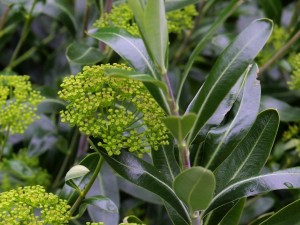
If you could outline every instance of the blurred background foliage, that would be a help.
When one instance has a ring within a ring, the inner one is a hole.
[[[4,151],[6,159],[0,162],[0,186],[1,192],[19,185],[38,183],[45,186],[51,191],[58,193],[64,182],[64,176],[69,167],[81,159],[88,150],[85,136],[80,134],[78,130],[60,122],[59,111],[65,107],[65,103],[57,98],[57,93],[63,77],[78,73],[83,65],[122,62],[119,56],[106,46],[87,36],[86,32],[96,27],[114,26],[124,28],[124,15],[134,35],[139,35],[132,20],[132,16],[125,7],[118,11],[118,5],[122,5],[124,1],[83,0],[0,0],[0,70],[2,75],[12,74],[29,75],[34,86],[45,98],[38,108],[39,119],[29,126],[25,133],[10,136]],[[272,19],[275,25],[273,33],[267,44],[257,58],[260,69],[258,77],[262,86],[261,110],[268,108],[275,108],[279,111],[281,122],[273,151],[264,170],[268,172],[300,165],[300,14],[300,0],[246,0],[240,2],[228,18],[214,34],[196,60],[184,86],[180,105],[183,113],[205,79],[217,57],[236,35],[255,19],[266,17]],[[200,40],[207,32],[221,12],[232,1],[226,0],[190,1],[194,5],[169,15],[170,35],[169,69],[172,85],[176,93],[181,75],[191,53]],[[160,199],[148,192],[131,184],[117,176],[112,176],[112,171],[107,165],[90,191],[104,194],[113,200],[120,210],[120,218],[133,214],[142,219],[147,224],[171,224]],[[299,198],[300,193],[297,189],[271,192],[248,200],[240,224],[247,224],[261,215],[278,209],[290,202]],[[97,219],[97,209],[89,206],[89,215],[85,215],[81,220]],[[110,16],[110,10],[115,10],[115,15]]]

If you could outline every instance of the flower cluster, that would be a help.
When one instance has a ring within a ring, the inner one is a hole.
[[[162,122],[161,119],[165,114],[145,87],[142,82],[133,79],[119,78],[105,75],[105,70],[109,68],[128,70],[132,69],[122,64],[107,64],[99,66],[84,67],[82,72],[74,76],[66,77],[61,85],[62,90],[57,94],[68,103],[66,110],[61,112],[61,118],[63,122],[69,122],[71,126],[78,126],[81,132],[99,139],[98,146],[103,147],[111,157],[112,154],[119,155],[122,149],[128,149],[128,151],[137,153],[139,155],[149,151],[151,147],[157,151],[159,145],[164,145],[168,144],[167,129]]]
[[[21,149],[17,154],[13,154],[11,158],[4,158],[0,163],[0,174],[2,178],[0,186],[0,191],[7,191],[17,187],[21,185],[25,186],[29,186],[38,184],[44,186],[48,186],[50,182],[50,176],[47,171],[40,167],[39,166],[39,161],[38,157],[29,157],[28,153],[26,149]]]
[[[43,99],[43,98],[38,91],[33,90],[31,84],[29,80],[29,76],[19,76],[15,75],[11,76],[0,75],[0,132],[9,130],[10,134],[23,133],[28,126],[35,120],[39,117],[36,114],[37,106]]]
[[[137,25],[134,20],[134,15],[128,4],[124,3],[113,7],[110,13],[107,13],[101,18],[95,22],[94,27],[100,28],[109,27],[113,27],[122,28],[126,30],[131,34],[135,36],[140,36],[139,30]],[[166,14],[166,17],[168,25],[168,31],[171,33],[181,34],[182,31],[186,29],[193,29],[193,17],[197,16],[198,13],[194,5],[190,5],[181,9],[170,12]]]
[[[273,31],[265,46],[258,56],[258,61],[260,65],[261,65],[267,62],[273,55],[276,52],[284,45],[289,37],[289,34],[284,27],[282,27],[275,25],[273,29]]]
[[[27,187],[20,188],[5,192],[0,193],[0,225],[39,225],[49,224],[56,225],[67,224],[71,216],[69,212],[70,207],[65,200],[60,199],[55,195],[51,193],[47,193],[42,186],[25,186]]]
[[[293,69],[292,76],[291,74],[291,79],[288,83],[289,88],[293,90],[299,90],[300,88],[300,53],[294,55],[292,55],[289,60],[291,65]]]

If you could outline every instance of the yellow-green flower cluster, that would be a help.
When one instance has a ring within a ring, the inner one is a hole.
[[[122,28],[126,30],[131,34],[135,36],[140,36],[139,30],[137,25],[134,20],[134,15],[128,4],[123,3],[113,7],[110,13],[105,13],[104,16],[95,22],[94,27],[100,28],[109,27],[113,27]],[[167,13],[166,16],[168,27],[168,31],[171,33],[181,34],[182,31],[188,29],[193,29],[193,19],[198,13],[194,5],[190,5],[181,9],[173,11]]]
[[[291,74],[291,79],[288,83],[289,88],[292,90],[299,90],[300,88],[300,53],[294,55],[292,55],[289,60],[291,65],[293,69],[292,76]]]
[[[0,191],[7,191],[20,186],[29,186],[38,184],[44,186],[48,186],[50,182],[50,176],[47,171],[40,167],[39,166],[39,161],[38,157],[29,157],[28,153],[26,149],[21,149],[17,154],[13,154],[11,158],[4,158],[0,163],[0,173],[2,177],[2,180],[0,184]],[[11,167],[19,167],[20,172]]]
[[[142,82],[133,79],[119,78],[105,75],[105,70],[109,68],[118,69],[131,70],[132,69],[122,64],[106,64],[100,66],[84,67],[82,72],[74,76],[66,77],[61,85],[62,89],[59,93],[60,98],[69,103],[65,111],[61,111],[61,117],[63,122],[68,122],[73,126],[78,126],[81,132],[99,139],[98,145],[104,148],[110,156],[114,154],[119,155],[122,149],[126,149],[139,155],[149,151],[151,146],[156,151],[160,145],[164,145],[168,144],[167,137],[167,130],[161,120],[165,114],[145,87]]]
[[[42,186],[25,186],[27,187],[20,188],[5,192],[0,193],[0,225],[43,225],[47,224],[56,225],[67,224],[71,216],[69,212],[70,207],[65,200],[60,199],[55,195],[51,193],[47,193]]]
[[[273,31],[265,46],[258,56],[258,61],[260,65],[261,65],[267,62],[274,54],[277,51],[285,44],[289,36],[289,34],[285,28],[275,25],[273,29]]]
[[[43,98],[38,91],[33,90],[31,84],[29,80],[29,76],[19,76],[15,75],[11,76],[0,75],[0,132],[9,130],[10,134],[23,133],[28,126],[35,120],[39,117],[36,114],[37,106],[42,100]]]

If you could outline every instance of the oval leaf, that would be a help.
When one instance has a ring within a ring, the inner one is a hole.
[[[200,167],[193,167],[184,171],[176,177],[173,183],[173,188],[178,197],[187,204],[188,204],[193,211],[205,209],[209,204],[213,196],[215,188],[215,178],[212,172],[204,168]]]
[[[97,48],[91,47],[85,44],[75,42],[75,43],[70,44],[67,48],[66,53],[67,59],[71,62],[82,65],[93,65],[99,62],[104,59],[105,56],[100,52]]]
[[[67,173],[65,177],[65,181],[66,181],[77,178],[85,176],[86,174],[90,172],[90,170],[84,166],[80,165],[75,165],[77,166],[73,166]]]
[[[196,122],[189,135],[188,143],[191,143],[195,138],[201,129],[217,109],[219,105],[230,90],[243,74],[246,69],[262,48],[270,36],[272,29],[272,22],[266,19],[260,19],[262,20],[257,20],[249,25],[243,32],[239,34],[232,44],[227,47],[214,65],[204,84],[198,92],[193,101],[193,105],[190,109],[191,112],[197,113],[197,117]]]

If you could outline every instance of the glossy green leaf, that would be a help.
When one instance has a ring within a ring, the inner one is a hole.
[[[246,202],[246,198],[243,198],[239,200],[231,209],[220,222],[218,225],[238,225],[240,220],[241,215],[243,211],[245,202]]]
[[[249,225],[260,225],[260,223],[264,221],[274,214],[274,212],[268,212],[270,213],[266,213],[260,216],[254,220],[249,223]]]
[[[151,76],[147,74],[141,74],[140,72],[130,71],[121,69],[107,68],[109,69],[105,69],[105,74],[114,77],[125,78],[129,78],[141,81],[145,83],[151,83],[155,85],[161,89],[166,95],[168,94],[168,90],[166,84],[161,81],[155,79]]]
[[[259,4],[260,4],[262,8],[265,13],[266,17],[271,19],[279,25],[281,24],[282,8],[282,4],[280,0],[259,0]]]
[[[180,168],[175,157],[174,140],[174,138],[170,137],[169,138],[169,145],[161,145],[158,150],[153,150],[151,151],[152,159],[154,165],[163,175],[171,186],[173,181],[175,178],[180,172]]]
[[[278,110],[280,116],[280,120],[284,122],[293,122],[300,121],[300,108],[291,106],[285,102],[277,99],[270,96],[262,96],[261,103],[261,110],[263,110],[269,108],[273,108],[277,110]]]
[[[192,107],[190,109],[191,112],[197,113],[197,120],[189,135],[188,143],[191,143],[195,138],[201,129],[213,114],[226,95],[239,79],[252,61],[265,44],[271,33],[272,29],[272,22],[266,19],[262,19],[260,20],[256,20],[247,27],[237,37],[223,52],[214,65],[205,82],[194,98]]]
[[[215,188],[216,183],[215,182],[215,178],[212,172],[204,168],[200,167],[193,167],[186,170],[179,174],[175,179],[173,183],[173,188],[178,197],[188,205],[193,211],[205,209],[209,204],[213,196]]]
[[[155,70],[151,62],[148,54],[142,39],[135,37],[131,35],[126,31],[122,29],[118,28],[99,28],[101,29],[96,29],[89,31],[88,35],[98,40],[103,42],[113,49],[116,52],[127,62],[131,65],[138,71],[148,73],[146,72],[150,71],[151,75],[155,74]]]
[[[165,201],[173,208],[177,211],[178,215],[187,223],[189,223],[189,215],[184,205],[178,198],[163,176],[155,167],[132,154],[125,151],[123,151],[121,155],[117,156],[108,156],[106,152],[100,151],[101,154],[109,165],[121,176],[133,183],[150,191],[158,195]]]
[[[236,0],[232,0],[220,13],[220,14],[216,19],[215,17],[215,21],[194,49],[189,58],[184,69],[184,70],[179,86],[176,102],[179,103],[180,97],[184,97],[181,94],[185,81],[191,69],[193,64],[197,58],[199,54],[207,45],[211,40],[214,34],[220,27],[224,22],[236,9],[239,4],[241,4],[241,1]],[[213,0],[210,1],[205,4],[209,6],[211,2],[213,5]]]
[[[81,203],[78,212],[78,217],[81,217],[86,210],[88,206],[93,206],[97,208],[99,209],[97,210],[103,210],[113,214],[118,212],[118,208],[109,198],[99,195],[101,196],[94,196],[85,198]]]
[[[263,222],[259,224],[261,225],[299,225],[300,223],[299,212],[300,204],[300,200],[297,200],[286,206],[277,212],[266,220]]]
[[[44,5],[42,12],[65,25],[69,32],[74,36],[76,35],[77,27],[75,19],[74,14],[71,9],[73,8],[73,3],[67,0],[47,0],[47,4]]]
[[[187,223],[177,211],[166,202],[164,202],[165,207],[167,211],[169,217],[173,223],[175,225],[190,225],[190,223]]]
[[[166,64],[165,66],[168,43],[168,31],[166,18],[165,11],[164,0],[152,0],[147,2],[144,12],[144,16],[143,23],[144,29],[142,30],[143,34],[144,41],[151,55],[153,60],[160,70],[163,75],[166,71]]]
[[[183,143],[182,142],[185,138],[193,126],[196,119],[196,114],[192,113],[187,114],[182,116],[170,116],[163,118],[163,121],[166,126],[179,143]]]
[[[217,193],[221,191],[230,183],[245,179],[254,176],[258,175],[261,170],[265,164],[268,158],[275,139],[279,123],[279,118],[278,113],[274,110],[270,109],[263,112],[259,114],[254,124],[250,130],[244,138],[236,147],[232,152],[216,170],[215,172],[217,183]]]
[[[163,204],[161,199],[155,194],[151,192],[146,189],[140,187],[136,185],[121,177],[118,177],[118,185],[121,191],[130,195],[136,198],[143,200],[144,202],[148,202],[154,204],[161,205]]]
[[[85,44],[74,42],[68,46],[66,52],[66,56],[69,62],[70,62],[82,65],[93,65],[99,62],[105,58],[105,57],[97,48],[91,47]]]
[[[66,181],[77,178],[84,176],[88,173],[90,172],[90,170],[84,166],[80,165],[76,165],[72,167],[67,173],[65,177],[65,181]]]
[[[271,173],[257,176],[245,179],[232,184],[224,189],[215,196],[207,210],[205,211],[205,215],[215,209],[229,202],[239,199],[243,197],[248,197],[275,190],[286,189],[300,188],[300,167],[297,167],[289,169],[283,170]]]
[[[243,80],[242,85],[241,83],[242,89],[240,92],[239,96],[235,102],[231,111],[227,117],[227,122],[223,125],[211,130],[207,135],[202,150],[202,158],[203,166],[211,170],[215,170],[222,162],[231,152],[236,146],[245,136],[250,129],[256,118],[257,114],[259,110],[260,94],[260,84],[257,79],[258,67],[254,64],[249,72]]]
[[[166,0],[165,3],[166,12],[167,11],[171,11],[180,9],[185,7],[186,6],[193,4],[195,4],[199,2],[199,0]]]

